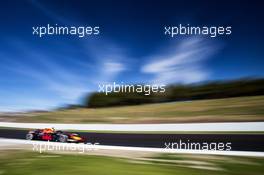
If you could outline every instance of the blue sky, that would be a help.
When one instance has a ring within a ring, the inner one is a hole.
[[[115,82],[134,83],[193,83],[211,80],[223,80],[250,77],[263,77],[264,73],[263,64],[263,29],[264,25],[262,7],[258,1],[243,1],[238,4],[227,1],[216,3],[209,1],[149,1],[66,1],[7,1],[1,2],[0,13],[1,26],[0,31],[0,111],[20,111],[38,109],[51,109],[62,105],[80,103],[87,93],[97,91],[99,83]],[[179,37],[169,38],[164,35],[164,25],[175,25],[182,24],[212,26],[232,26],[232,35],[213,38],[199,36]],[[32,35],[32,27],[46,24],[93,26],[100,26],[100,35],[82,38],[62,36],[51,36],[40,38]]]

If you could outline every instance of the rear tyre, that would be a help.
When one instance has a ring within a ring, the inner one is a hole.
[[[26,135],[26,140],[33,140],[34,136],[34,135],[30,133]]]

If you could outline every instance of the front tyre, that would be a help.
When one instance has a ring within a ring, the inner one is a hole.
[[[64,143],[68,141],[68,136],[64,135],[60,135],[59,138],[59,142],[63,142]]]

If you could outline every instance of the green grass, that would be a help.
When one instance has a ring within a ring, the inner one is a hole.
[[[98,156],[91,156],[79,154],[74,155],[56,154],[42,154],[30,152],[16,151],[0,151],[1,156],[0,159],[0,174],[17,175],[32,174],[45,175],[49,174],[64,175],[72,174],[85,175],[125,175],[194,175],[259,175],[263,174],[264,168],[264,158],[246,158],[238,157],[216,156],[201,156],[165,155],[138,160],[129,159]],[[212,170],[208,170],[208,168],[212,168]]]
[[[82,108],[40,113],[31,113],[28,115],[16,117],[12,116],[4,117],[0,117],[2,122],[6,120],[20,122],[37,122],[60,123],[172,123],[195,122],[231,122],[254,121],[264,121],[264,96],[255,96],[253,97],[242,97],[221,99],[209,100],[202,100],[183,102],[166,103],[142,105],[135,106],[115,107],[91,109],[92,108]]]

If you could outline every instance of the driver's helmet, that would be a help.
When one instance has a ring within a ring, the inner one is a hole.
[[[55,129],[53,128],[45,128],[43,131],[43,133],[54,133],[55,131]]]

